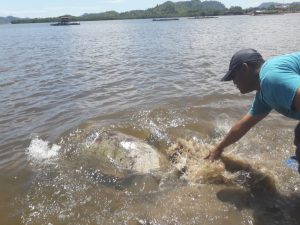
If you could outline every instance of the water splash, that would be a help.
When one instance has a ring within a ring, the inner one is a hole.
[[[213,163],[203,158],[208,155],[210,149],[212,149],[213,143],[203,143],[193,140],[178,139],[167,151],[170,159],[177,170],[181,173],[181,177],[190,183],[195,185],[204,184],[224,184],[228,185],[241,186],[245,188],[258,190],[266,190],[270,192],[276,190],[275,184],[276,179],[271,172],[263,168],[257,163],[252,162],[252,165],[245,160],[242,160],[236,155],[225,153],[221,159],[214,162]]]
[[[49,142],[42,140],[37,137],[33,139],[32,139],[30,144],[28,148],[27,149],[27,153],[30,159],[34,161],[42,162],[50,161],[58,157],[59,151],[61,148],[61,146],[55,144],[51,145],[53,146],[49,145]]]
[[[228,116],[221,115],[220,117],[226,117],[224,118],[220,118],[216,121],[215,130],[217,134],[224,135],[228,133],[232,125],[232,122],[231,124],[228,118]]]

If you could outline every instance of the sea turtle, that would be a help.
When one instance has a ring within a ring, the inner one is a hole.
[[[162,156],[157,149],[137,138],[119,132],[105,131],[98,134],[85,150],[85,154],[90,155],[94,158],[104,162],[105,161],[115,165],[118,169],[130,171],[143,174],[152,172],[160,169],[160,161]]]

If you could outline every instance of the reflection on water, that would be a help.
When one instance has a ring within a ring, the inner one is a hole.
[[[215,20],[190,20],[184,19],[162,23],[154,23],[150,20],[136,20],[85,22],[75,27],[53,27],[46,24],[0,25],[0,85],[1,89],[0,110],[0,224],[128,224],[132,225],[197,224],[299,224],[299,192],[300,178],[297,172],[287,167],[283,162],[295,153],[292,144],[294,121],[288,120],[276,114],[272,114],[236,144],[228,148],[224,159],[212,164],[202,159],[207,153],[226,133],[232,124],[246,112],[251,104],[252,94],[241,97],[232,84],[219,82],[227,68],[231,55],[240,48],[249,47],[258,49],[264,57],[296,51],[300,45],[299,14],[252,17],[248,16],[222,17]],[[156,150],[164,159],[159,170],[146,173],[137,173],[120,167],[114,161],[88,154],[82,146],[92,142],[97,130],[106,130],[126,134]],[[251,33],[240,33],[245,27],[251,28]]]

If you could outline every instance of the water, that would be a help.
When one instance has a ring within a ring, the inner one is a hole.
[[[267,16],[232,16],[203,20],[182,19],[178,21],[156,22],[149,20],[138,20],[82,22],[80,26],[53,27],[48,24],[0,25],[0,133],[0,224],[160,224],[299,224],[298,212],[300,205],[299,192],[300,178],[296,171],[283,164],[294,152],[293,141],[293,128],[297,122],[273,113],[253,129],[243,139],[226,150],[228,158],[214,164],[208,164],[202,158],[208,151],[249,108],[254,93],[241,96],[231,83],[224,83],[219,81],[226,71],[231,55],[239,49],[251,47],[259,50],[265,58],[299,50],[300,40],[299,14]],[[98,133],[94,129],[117,131],[136,137],[156,148],[170,160],[164,163],[164,169],[158,173],[140,175],[126,174],[110,165],[98,165],[86,160],[78,148],[80,144],[90,142],[83,134],[90,133],[92,137]],[[102,171],[110,171],[110,176],[103,175]]]

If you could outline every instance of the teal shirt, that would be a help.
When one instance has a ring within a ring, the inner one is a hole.
[[[290,118],[300,120],[300,112],[296,112],[292,107],[293,100],[297,90],[300,86],[300,51],[295,53],[279,56],[274,57],[268,60],[263,64],[259,75],[260,81],[260,85],[261,89],[257,92],[251,108],[248,114],[255,115],[259,115],[263,114],[268,113],[273,109],[282,114]]]

